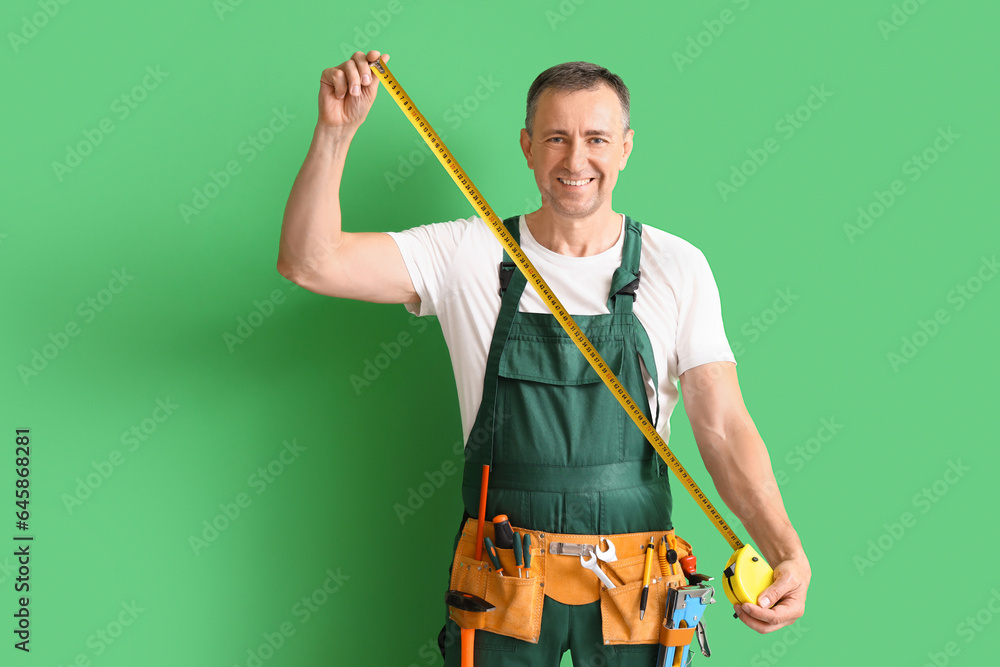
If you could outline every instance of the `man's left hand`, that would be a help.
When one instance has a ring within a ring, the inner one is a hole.
[[[734,607],[738,617],[750,628],[760,633],[765,634],[789,625],[803,615],[807,590],[811,577],[811,570],[807,561],[803,558],[796,560],[785,560],[774,567],[774,583],[762,592],[758,599],[759,604],[745,603]]]

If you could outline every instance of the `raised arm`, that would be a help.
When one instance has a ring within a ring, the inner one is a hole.
[[[277,269],[280,274],[311,291],[330,296],[382,303],[414,303],[419,302],[401,254],[390,235],[379,232],[344,232],[342,227],[339,191],[348,148],[357,130],[364,121],[375,99],[380,83],[371,74],[369,65],[381,56],[379,51],[359,52],[337,67],[325,69],[321,77],[318,120],[306,158],[295,180],[285,209],[280,237]],[[390,56],[382,55],[382,61],[387,62]]]

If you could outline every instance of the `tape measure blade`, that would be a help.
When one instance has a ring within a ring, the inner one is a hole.
[[[743,544],[677,459],[668,446],[609,368],[593,345],[568,313],[523,252],[518,244],[507,232],[501,219],[497,216],[460,165],[393,75],[386,64],[379,60],[370,64],[373,71],[458,186],[501,244],[506,247],[510,256],[546,305],[633,421],[693,497],[729,544],[736,550]]]

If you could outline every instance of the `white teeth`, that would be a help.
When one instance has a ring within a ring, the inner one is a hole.
[[[594,179],[588,179],[576,181],[571,181],[559,178],[562,183],[573,186],[577,186],[584,185],[588,183]]]

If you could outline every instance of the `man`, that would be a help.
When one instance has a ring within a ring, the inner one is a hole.
[[[467,450],[463,497],[467,516],[478,514],[479,469],[492,464],[486,517],[504,511],[514,527],[560,534],[613,536],[671,529],[671,500],[666,467],[560,326],[519,270],[505,272],[499,263],[510,258],[480,218],[412,227],[400,233],[343,233],[338,192],[348,145],[369,111],[380,85],[368,68],[381,54],[370,50],[322,73],[319,118],[309,152],[289,197],[282,228],[278,266],[280,274],[316,293],[375,302],[404,304],[412,314],[438,316],[454,365]],[[507,229],[664,438],[669,438],[669,416],[678,398],[678,380],[699,450],[721,497],[741,521],[775,573],[775,581],[755,603],[736,606],[742,623],[761,633],[777,630],[801,617],[812,571],[785,511],[765,447],[743,403],[732,354],[723,330],[717,287],[704,255],[688,242],[611,210],[612,191],[633,147],[634,131],[629,128],[629,92],[619,77],[591,63],[568,63],[545,70],[531,85],[520,145],[542,195],[541,209],[505,221]],[[477,657],[493,653],[513,665],[557,665],[563,652],[570,649],[576,664],[652,664],[657,644],[604,644],[600,601],[570,606],[545,595],[537,643],[479,630],[476,639]],[[448,650],[445,664],[457,665],[457,650]]]

